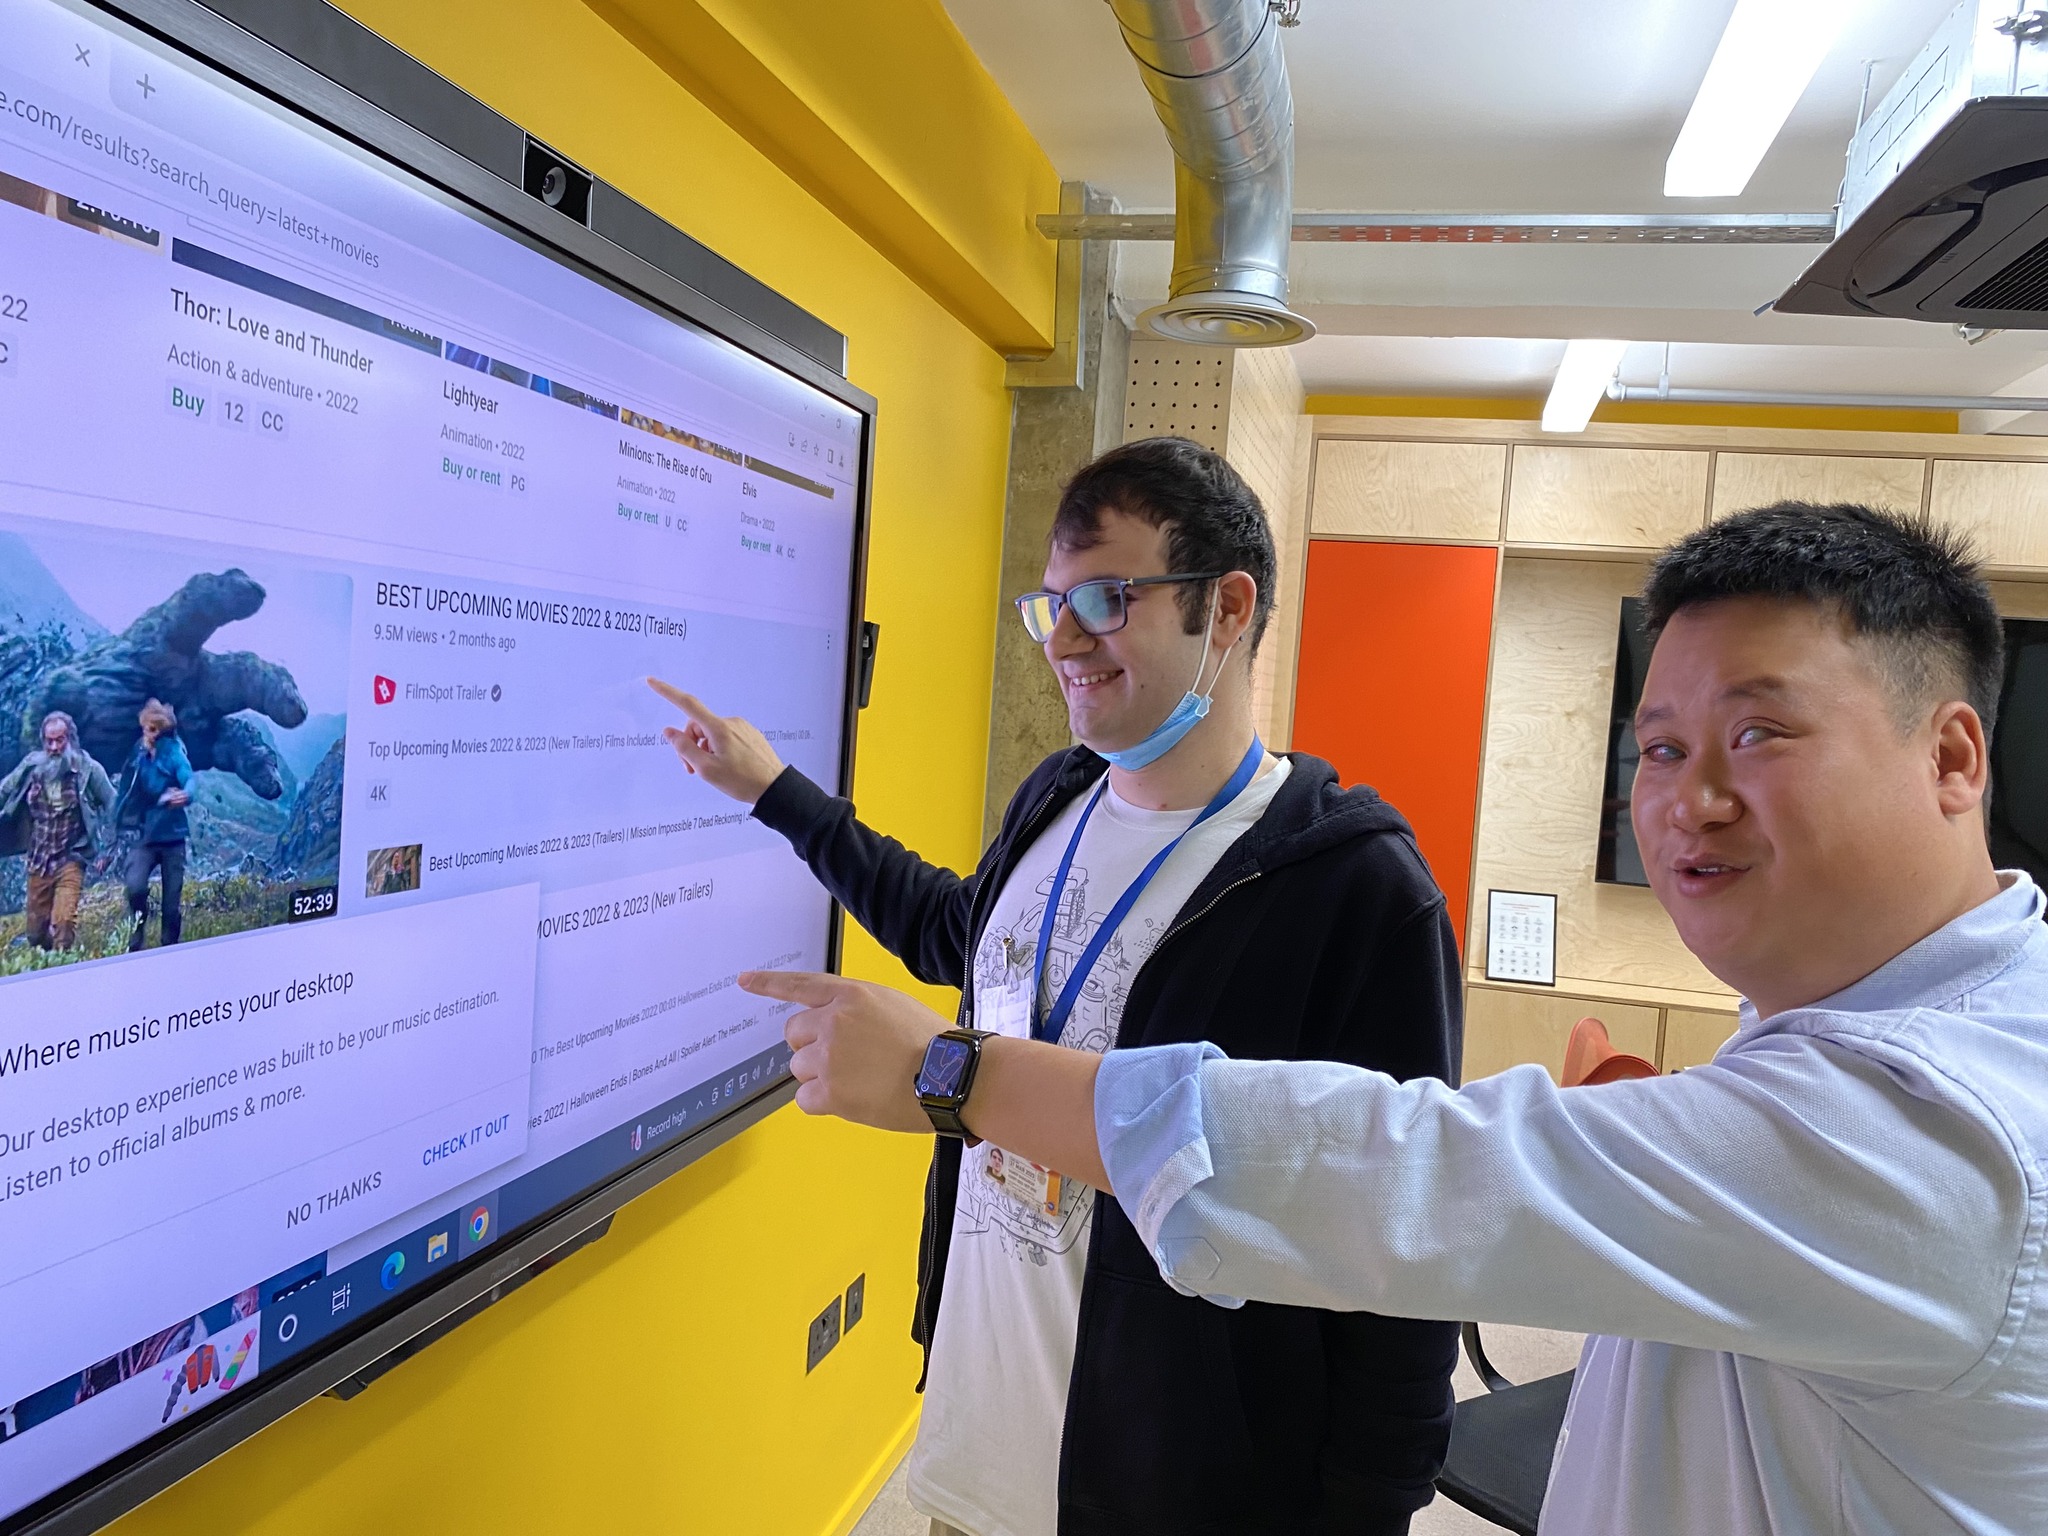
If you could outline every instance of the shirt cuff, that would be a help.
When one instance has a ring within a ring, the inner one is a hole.
[[[1097,1136],[1104,1166],[1117,1197],[1150,1251],[1158,1258],[1160,1229],[1176,1204],[1214,1172],[1203,1127],[1200,1070],[1205,1061],[1226,1059],[1219,1049],[1205,1042],[1107,1052],[1097,1074],[1094,1107]]]

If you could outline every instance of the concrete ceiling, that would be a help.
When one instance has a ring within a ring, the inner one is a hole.
[[[1526,0],[1490,7],[1395,0],[1303,0],[1301,26],[1285,34],[1297,116],[1296,205],[1305,212],[1815,212],[1833,207],[1868,65],[1875,102],[1955,0],[1865,0],[1740,199],[1665,199],[1662,167],[1735,0]],[[1969,347],[1940,325],[1754,314],[1789,284],[1816,251],[1802,247],[1352,246],[1296,243],[1293,253],[1293,297],[1324,333],[1295,351],[1312,393],[1541,394],[1565,337],[1605,335],[1674,346],[1672,382],[1695,387],[1995,394],[2048,363],[2048,333],[2009,333]],[[944,0],[948,11],[1065,177],[1091,181],[1134,211],[1171,209],[1171,158],[1108,7],[1099,0]],[[1137,308],[1164,296],[1171,247],[1131,241],[1120,249],[1120,291]],[[1661,345],[1633,351],[1623,377],[1654,382]]]

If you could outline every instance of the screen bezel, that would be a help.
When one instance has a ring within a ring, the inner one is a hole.
[[[1611,684],[1610,709],[1603,767],[1603,787],[1595,854],[1595,884],[1648,890],[1648,879],[1630,879],[1620,873],[1621,846],[1624,838],[1638,868],[1642,863],[1630,818],[1633,772],[1627,785],[1622,782],[1621,761],[1634,747],[1633,720],[1648,662],[1648,649],[1642,640],[1640,599],[1631,596],[1620,599],[1615,667]]]
[[[1987,833],[1994,862],[1999,868],[2021,868],[2039,883],[2048,886],[2048,866],[2041,866],[2041,853],[2012,827],[2006,810],[2024,786],[2013,784],[2002,737],[2010,719],[2009,705],[2013,702],[2023,650],[2048,641],[2048,620],[2001,614],[2000,619],[2005,648],[1996,722],[1989,741],[1990,779]]]
[[[862,644],[877,402],[806,350],[773,330],[777,311],[802,314],[734,269],[722,303],[635,251],[566,217],[410,120],[422,106],[504,120],[319,0],[241,0],[233,22],[195,0],[55,0],[101,24],[131,30],[263,99],[268,107],[371,156],[382,169],[480,217],[483,223],[629,298],[717,336],[854,409],[861,417],[846,623],[844,703],[836,793],[850,793],[865,650]],[[796,1084],[785,1076],[706,1125],[415,1291],[396,1306],[286,1361],[162,1436],[116,1452],[93,1471],[0,1522],[12,1536],[82,1536],[109,1523],[295,1409],[366,1372],[387,1354],[426,1333],[600,1225],[626,1204],[792,1101]],[[343,24],[383,51],[358,49],[348,61],[354,84],[398,64],[385,99],[403,98],[408,110],[377,105],[309,60],[302,62],[251,29],[272,19],[301,38]],[[839,971],[845,913],[834,901],[828,915],[827,968]],[[746,313],[749,287],[758,289],[758,316]]]

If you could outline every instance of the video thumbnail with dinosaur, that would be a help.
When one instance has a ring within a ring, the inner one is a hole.
[[[332,911],[340,845],[352,579],[289,557],[0,516],[0,976],[269,926]]]

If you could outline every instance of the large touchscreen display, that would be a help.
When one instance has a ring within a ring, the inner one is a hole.
[[[761,725],[788,760],[827,785],[840,777],[864,416],[796,377],[600,282],[187,60],[49,0],[0,1],[0,1527],[488,1247],[763,1090],[786,1070],[777,1021],[733,985],[744,967],[825,963],[829,902],[782,842],[683,771],[658,733],[674,717],[643,680],[662,675]]]

